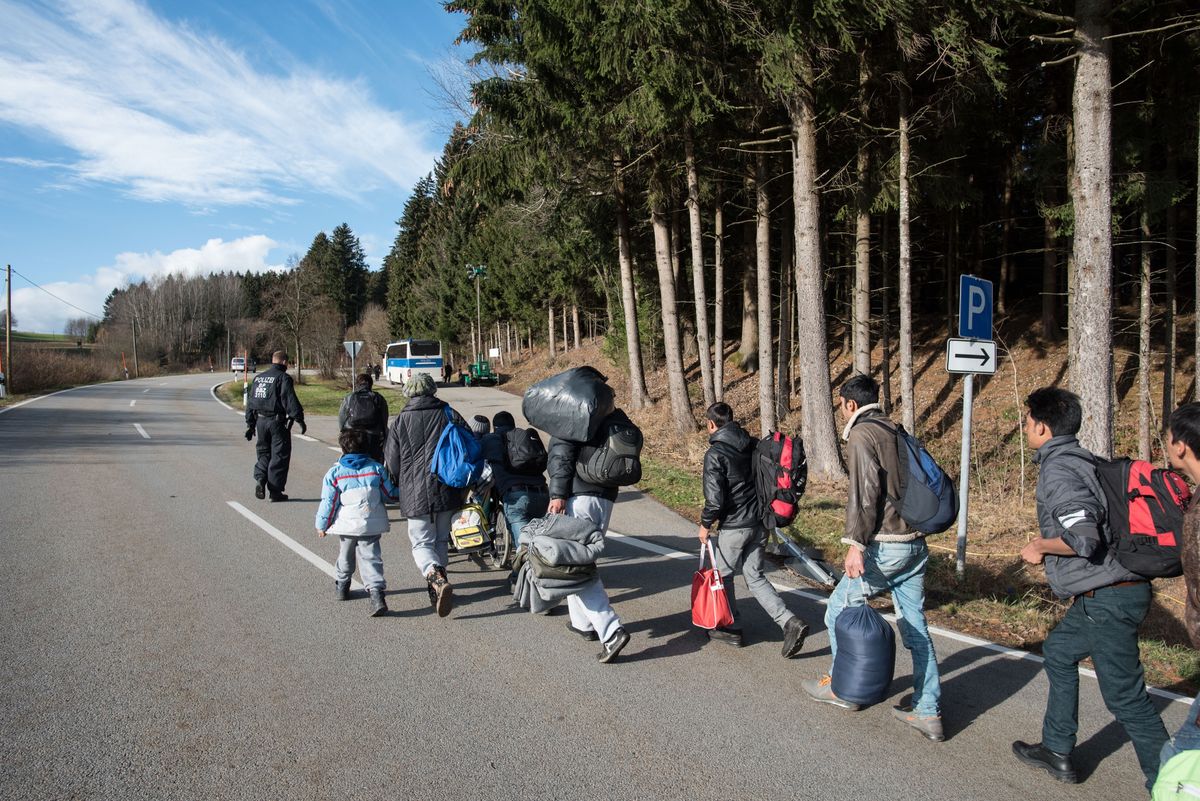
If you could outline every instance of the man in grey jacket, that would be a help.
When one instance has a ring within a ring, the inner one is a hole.
[[[895,426],[878,405],[879,384],[862,374],[850,378],[840,389],[840,410],[846,424],[842,434],[846,448],[849,483],[844,542],[848,547],[843,576],[829,599],[825,618],[833,658],[837,654],[836,619],[852,598],[890,591],[900,615],[898,626],[903,643],[912,653],[914,691],[910,703],[893,708],[894,715],[932,741],[941,742],[944,737],[939,705],[941,687],[936,655],[924,612],[924,582],[929,553],[923,534],[908,527],[891,500],[901,497],[900,469]],[[835,696],[829,674],[801,684],[814,700],[854,711],[860,707]]]
[[[1044,664],[1050,687],[1040,743],[1013,742],[1014,755],[1023,763],[1046,771],[1061,782],[1075,783],[1078,776],[1069,755],[1075,746],[1078,723],[1078,663],[1090,655],[1105,703],[1132,740],[1149,789],[1159,769],[1160,752],[1168,737],[1160,716],[1148,697],[1138,646],[1138,628],[1146,616],[1153,596],[1149,581],[1127,570],[1117,561],[1103,532],[1106,521],[1105,497],[1094,468],[1095,457],[1076,441],[1082,418],[1080,398],[1067,390],[1049,387],[1036,390],[1027,397],[1023,432],[1040,468],[1036,494],[1040,537],[1027,545],[1020,555],[1029,564],[1044,564],[1048,583],[1057,597],[1072,601],[1067,613],[1043,643]]]

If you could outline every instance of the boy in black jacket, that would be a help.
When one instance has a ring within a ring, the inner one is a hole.
[[[702,545],[714,536],[717,564],[736,623],[737,611],[733,575],[740,567],[752,596],[784,631],[783,658],[792,658],[800,652],[809,627],[789,610],[763,572],[763,554],[768,534],[761,525],[753,468],[756,441],[735,421],[731,407],[727,403],[719,402],[711,405],[706,412],[710,446],[704,457],[703,488],[705,499],[698,535]],[[708,637],[738,646],[743,644],[740,627],[712,629]],[[719,535],[711,530],[719,526]]]

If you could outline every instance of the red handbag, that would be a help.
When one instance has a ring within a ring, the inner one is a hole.
[[[715,557],[710,540],[701,547],[700,566],[693,576],[691,595],[692,619],[695,626],[706,629],[713,629],[732,626],[734,619],[724,588],[723,580],[715,567]],[[712,566],[704,568],[706,552]]]

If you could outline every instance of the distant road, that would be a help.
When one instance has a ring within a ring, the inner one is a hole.
[[[828,644],[823,630],[811,636],[800,659],[781,660],[779,631],[740,587],[748,645],[738,651],[690,632],[688,591],[695,564],[693,525],[636,492],[623,493],[604,560],[601,574],[633,640],[613,666],[595,662],[598,647],[565,631],[566,616],[536,617],[509,605],[505,576],[460,559],[450,565],[457,606],[447,620],[432,614],[398,514],[383,544],[391,615],[369,620],[365,600],[335,603],[327,570],[336,557],[336,540],[316,538],[313,523],[321,478],[334,458],[335,420],[313,419],[307,440],[296,438],[286,505],[253,498],[253,446],[242,439],[243,423],[210,394],[221,373],[138,380],[81,388],[0,412],[0,793],[3,799],[634,799],[838,799],[927,801],[1145,798],[1132,748],[1103,705],[1094,679],[1083,678],[1078,761],[1086,783],[1064,786],[1017,764],[1009,752],[1012,739],[1038,740],[1047,686],[1037,661],[1003,655],[965,638],[937,637],[948,742],[933,745],[892,719],[889,707],[909,691],[911,666],[902,647],[889,702],[853,714],[809,702],[799,683],[827,668]],[[519,399],[498,390],[450,388],[440,393],[466,415],[519,409]],[[787,603],[819,631],[823,608],[810,596],[789,594]],[[1156,697],[1171,732],[1179,726],[1187,706]]]

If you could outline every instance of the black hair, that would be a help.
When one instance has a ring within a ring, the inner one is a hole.
[[[855,402],[860,408],[869,405],[878,403],[879,397],[879,385],[870,376],[862,374],[856,374],[844,383],[838,392],[842,398]]]
[[[502,427],[511,428],[515,428],[515,420],[512,414],[506,411],[500,411],[495,414],[492,419],[492,425],[493,429],[499,429]]]
[[[370,374],[364,372],[358,375],[355,381],[355,387],[364,387],[367,389],[371,389],[373,385],[373,380]]]
[[[1183,404],[1174,410],[1169,419],[1169,427],[1172,438],[1176,441],[1182,443],[1191,450],[1193,457],[1200,457],[1200,403],[1192,402]]]
[[[733,421],[734,417],[733,410],[727,403],[721,402],[717,402],[710,405],[706,411],[705,417],[719,428]]]
[[[368,432],[362,429],[352,428],[341,431],[338,438],[339,446],[344,454],[363,454],[369,452],[369,441]]]
[[[1054,436],[1074,435],[1078,433],[1082,420],[1082,406],[1079,396],[1067,390],[1054,387],[1045,387],[1032,391],[1026,400],[1025,404],[1032,419],[1047,426]]]

